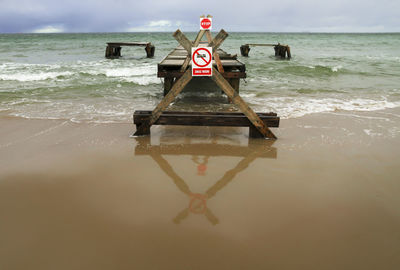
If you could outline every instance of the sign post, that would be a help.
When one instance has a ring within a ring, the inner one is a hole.
[[[192,47],[192,76],[212,76],[212,47]]]

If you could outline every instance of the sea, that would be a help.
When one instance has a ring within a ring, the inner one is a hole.
[[[131,122],[134,110],[152,110],[163,97],[163,80],[157,77],[157,63],[179,44],[170,33],[65,33],[61,34],[0,34],[0,115],[37,119],[64,119],[76,122],[117,123]],[[400,106],[400,33],[384,33],[380,34],[356,33],[243,33],[233,32],[223,43],[221,48],[229,53],[238,55],[238,59],[246,64],[247,78],[240,81],[240,94],[256,112],[275,111],[283,119],[301,117],[311,113],[332,112],[374,111]],[[230,106],[226,98],[217,88],[204,84],[204,89],[184,90],[173,105],[176,110],[219,110]],[[143,47],[123,47],[121,59],[105,59],[106,42],[130,42],[145,41],[152,42],[156,48],[154,58],[147,58]],[[291,47],[292,59],[284,60],[275,58],[273,47],[252,47],[248,57],[240,56],[240,46],[247,43],[276,43],[287,44]],[[184,33],[193,40],[196,33]]]

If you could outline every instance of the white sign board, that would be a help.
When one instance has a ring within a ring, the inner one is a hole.
[[[200,18],[200,30],[211,30],[212,28],[212,18]]]
[[[212,47],[192,47],[192,76],[212,76]]]

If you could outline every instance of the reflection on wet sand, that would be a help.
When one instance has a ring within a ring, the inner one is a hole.
[[[248,145],[234,145],[230,139],[230,144],[219,144],[217,137],[212,138],[211,143],[191,143],[189,138],[186,138],[185,144],[174,144],[170,142],[167,144],[151,145],[150,138],[146,137],[136,138],[138,143],[135,149],[135,155],[149,155],[175,184],[179,190],[188,196],[189,202],[187,208],[178,213],[172,222],[179,224],[191,214],[201,214],[205,216],[211,224],[215,225],[219,223],[219,219],[212,212],[207,205],[207,201],[214,197],[221,190],[229,184],[235,178],[237,174],[247,169],[250,163],[259,158],[277,158],[277,149],[272,146],[274,140],[249,140]],[[198,165],[197,168],[198,175],[204,176],[207,169],[207,164],[211,156],[227,156],[244,157],[233,168],[225,172],[225,174],[203,193],[199,193],[193,192],[183,178],[178,175],[173,168],[162,155],[190,155],[193,162]]]

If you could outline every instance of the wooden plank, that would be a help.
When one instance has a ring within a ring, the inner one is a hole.
[[[172,113],[166,114],[162,113],[159,117],[153,124],[156,125],[176,125],[199,126],[219,126],[242,127],[249,127],[253,125],[248,118],[244,114],[236,115],[212,114],[200,114],[193,112],[189,114],[183,114],[179,113],[171,114]],[[267,116],[260,114],[258,116],[265,125],[271,127],[279,127],[279,117],[275,116]],[[145,114],[138,114],[134,113],[134,124],[140,125],[149,122],[151,114],[143,115]]]
[[[107,44],[110,46],[140,46],[148,46],[146,45],[151,44],[151,42],[108,42]]]
[[[208,46],[213,48],[213,51],[216,51],[223,42],[228,36],[228,33],[226,32],[222,29],[212,41]]]
[[[276,46],[279,44],[257,44],[251,43],[253,44],[246,44],[244,45],[253,46]]]
[[[192,44],[192,42],[188,39],[186,37],[182,32],[178,29],[173,35],[174,38],[182,45],[185,50],[189,53],[191,52]]]
[[[213,56],[217,65],[218,70],[220,73],[224,73],[224,69],[219,56],[218,51],[219,50],[215,51],[214,50]],[[212,41],[212,36],[209,30],[206,31],[206,36],[209,43],[209,45]]]
[[[213,76],[211,77],[216,83],[227,95],[231,99],[233,103],[237,105],[240,109],[247,117],[251,122],[259,131],[265,138],[276,139],[276,137],[269,129],[259,117],[247,104],[238,94],[217,70],[213,66]]]
[[[183,72],[171,70],[166,71],[164,70],[162,70],[157,72],[157,77],[163,78],[168,77],[181,77],[183,74]],[[225,78],[246,78],[246,73],[244,72],[228,72],[226,71],[221,75]]]
[[[184,62],[186,60],[183,58],[167,58],[161,63],[159,64],[162,66],[178,66],[178,68],[180,68]],[[237,60],[225,59],[224,60],[220,60],[223,67],[236,67],[241,68],[245,66],[245,64]],[[216,60],[213,60],[213,65],[217,66],[217,64]]]
[[[204,116],[211,115],[219,115],[238,116],[243,116],[244,114],[240,112],[213,112],[205,111],[200,112],[182,111],[163,111],[162,113],[163,115],[172,114],[178,114],[189,115],[193,114],[200,115],[206,115]],[[152,111],[148,110],[136,110],[133,115],[142,116],[140,115],[148,116],[152,114]],[[257,115],[264,116],[277,116],[277,113],[273,112],[263,113],[265,112],[258,112]]]

